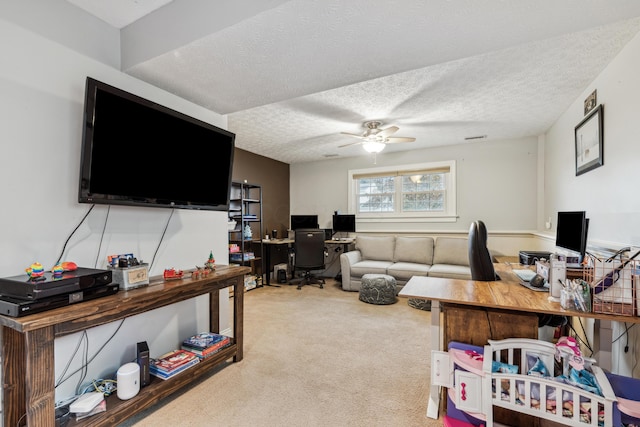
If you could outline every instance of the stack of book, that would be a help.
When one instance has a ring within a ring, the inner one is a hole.
[[[166,380],[200,362],[200,358],[193,353],[182,349],[178,349],[167,353],[155,359],[151,359],[149,369],[150,374],[162,379]]]
[[[191,352],[200,358],[206,358],[216,353],[231,344],[231,337],[210,332],[203,332],[185,339],[182,344],[181,349]]]

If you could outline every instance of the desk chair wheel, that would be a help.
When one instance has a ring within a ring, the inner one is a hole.
[[[296,279],[296,280],[298,284],[296,289],[301,290],[302,286],[307,285],[318,284],[319,288],[323,289],[323,286],[325,282],[324,279],[318,278],[313,276],[310,271],[306,271],[303,277],[299,279]]]

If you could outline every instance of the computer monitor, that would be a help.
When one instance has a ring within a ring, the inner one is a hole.
[[[579,258],[578,262],[582,262],[584,256],[586,252],[588,229],[589,220],[586,216],[586,211],[570,211],[568,212],[558,212],[557,221],[556,241],[555,242],[556,246],[573,252],[579,254]]]
[[[333,232],[356,232],[356,220],[355,215],[351,214],[333,214]]]
[[[291,215],[290,219],[291,223],[291,230],[306,229],[319,229],[318,219],[318,215]]]

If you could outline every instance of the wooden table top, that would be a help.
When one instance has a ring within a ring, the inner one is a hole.
[[[277,239],[272,238],[268,239],[262,239],[262,243],[267,244],[276,245],[291,244],[295,243],[293,239],[285,238]]]
[[[624,322],[640,323],[640,317],[576,311],[563,309],[558,302],[549,301],[549,296],[548,292],[533,291],[521,285],[517,276],[512,272],[512,268],[533,268],[533,266],[526,266],[518,264],[498,263],[493,265],[501,280],[495,281],[479,281],[459,279],[448,279],[420,276],[414,276],[407,282],[398,295],[402,297],[441,301],[440,302],[519,311],[594,318]]]

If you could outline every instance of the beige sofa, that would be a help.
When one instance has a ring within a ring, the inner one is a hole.
[[[466,238],[444,237],[374,236],[357,236],[355,243],[355,250],[341,254],[340,258],[342,281],[342,289],[348,291],[359,291],[362,275],[370,273],[385,274],[395,277],[398,292],[412,276],[426,276],[461,279],[471,279],[471,274],[468,258],[468,244]]]

